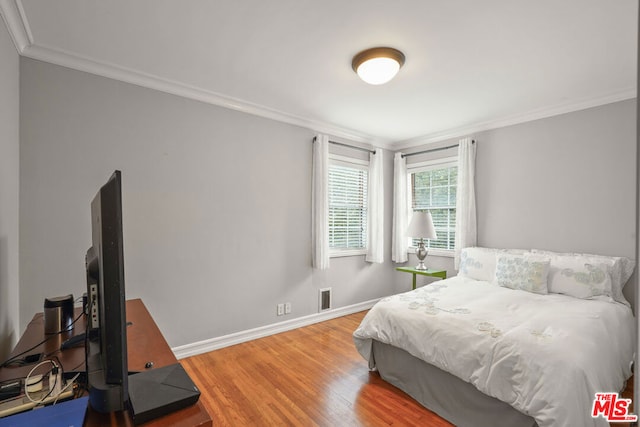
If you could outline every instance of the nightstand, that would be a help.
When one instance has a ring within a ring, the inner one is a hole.
[[[435,269],[420,270],[410,267],[397,267],[396,270],[403,272],[411,273],[413,277],[412,285],[412,289],[415,290],[416,288],[416,275],[420,275],[440,278],[442,279],[446,279],[446,270],[433,270]]]

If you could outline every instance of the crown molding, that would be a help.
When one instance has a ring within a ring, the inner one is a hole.
[[[357,142],[372,143],[387,145],[388,141],[345,128],[281,111],[176,81],[131,69],[81,56],[69,52],[42,45],[32,44],[23,49],[21,54],[26,57],[105,77],[175,95],[269,119],[310,129],[317,132],[323,133]]]
[[[634,98],[637,96],[637,88],[631,88],[602,96],[533,110],[522,114],[518,114],[487,121],[395,142],[365,134],[350,129],[288,113],[221,94],[169,79],[76,55],[71,53],[45,46],[31,44],[23,48],[21,54],[26,57],[51,63],[73,69],[152,89],[182,97],[265,118],[310,129],[317,132],[352,141],[366,143],[394,151],[470,135],[480,132],[537,120]]]
[[[632,99],[637,97],[637,88],[629,88],[624,90],[608,94],[598,97],[533,110],[526,113],[513,115],[457,128],[449,129],[443,131],[405,140],[393,142],[389,144],[392,149],[399,150],[438,142],[450,139],[463,137],[475,134],[480,132],[509,126],[546,118],[591,108],[616,102]]]
[[[20,0],[0,0],[0,14],[2,17],[18,53],[22,55],[25,49],[29,46],[33,44],[33,39],[22,4]]]
[[[316,132],[325,133],[335,137],[345,138],[351,141],[373,144],[387,148],[390,141],[379,138],[346,128],[289,113],[228,96],[187,84],[90,58],[78,55],[62,50],[35,43],[22,5],[21,0],[0,0],[0,12],[18,52],[22,56],[113,79],[218,106],[237,111],[285,123],[310,129]]]
[[[0,12],[19,55],[42,61],[136,85],[269,119],[313,130],[313,131],[352,141],[365,143],[391,150],[399,150],[469,135],[483,131],[504,127],[634,98],[637,96],[637,88],[631,88],[599,97],[561,104],[534,110],[523,114],[518,114],[456,128],[449,129],[404,140],[394,141],[361,133],[355,130],[281,111],[176,81],[82,56],[34,42],[21,0],[0,0]]]

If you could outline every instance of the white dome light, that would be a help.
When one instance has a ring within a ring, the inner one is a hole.
[[[377,47],[360,52],[353,58],[352,67],[361,79],[367,83],[374,85],[378,85],[386,83],[392,79],[398,72],[405,60],[404,54],[396,49],[385,47]]]

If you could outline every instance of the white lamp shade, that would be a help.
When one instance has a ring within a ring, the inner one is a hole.
[[[408,237],[416,238],[435,239],[437,238],[436,232],[430,212],[426,211],[415,211],[412,217],[406,233]]]

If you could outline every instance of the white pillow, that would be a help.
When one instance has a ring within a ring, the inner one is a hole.
[[[548,257],[537,256],[529,254],[520,255],[505,253],[500,253],[497,258],[495,274],[495,281],[499,286],[541,294],[548,294],[547,283],[550,263]]]
[[[495,275],[497,249],[475,247],[463,248],[460,256],[459,275],[477,280],[492,282]]]
[[[490,282],[494,282],[497,256],[504,253],[511,254],[522,255],[529,252],[527,250],[515,249],[503,249],[479,247],[469,247],[462,249],[460,257],[460,262],[458,275],[464,277]]]
[[[609,266],[605,263],[593,263],[583,258],[562,256],[551,257],[550,269],[548,283],[548,291],[552,293],[556,293],[568,295],[578,298],[586,299],[602,295],[611,296],[612,290],[611,277],[609,273]]]
[[[635,262],[629,258],[623,257],[614,257],[591,254],[573,253],[557,253],[549,251],[539,250],[533,249],[532,253],[550,256],[552,267],[563,268],[568,258],[574,258],[572,265],[580,263],[594,266],[599,265],[605,265],[610,279],[610,289],[604,294],[616,301],[628,306],[631,306],[624,296],[622,290],[632,274],[635,266]]]

